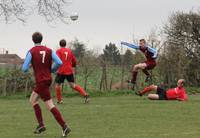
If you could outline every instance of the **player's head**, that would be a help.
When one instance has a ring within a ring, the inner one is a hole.
[[[42,34],[40,32],[37,32],[33,33],[32,37],[32,41],[36,44],[37,43],[41,43],[43,38]]]
[[[177,83],[177,86],[180,88],[184,86],[185,80],[183,79],[179,79]]]
[[[65,39],[61,39],[59,43],[60,47],[66,47],[66,40]]]
[[[145,39],[141,39],[139,40],[139,44],[141,47],[145,47],[146,43]]]

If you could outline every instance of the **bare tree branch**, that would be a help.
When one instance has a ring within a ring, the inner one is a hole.
[[[25,19],[36,12],[39,15],[43,17],[44,17],[47,22],[53,22],[58,20],[63,22],[66,23],[69,21],[69,16],[65,10],[68,5],[70,4],[69,0],[28,0],[30,1],[24,0],[0,0],[0,17],[1,21],[5,21],[7,23],[14,21],[19,21],[24,22],[28,19]]]
[[[7,24],[9,21],[13,21],[13,20],[15,21],[16,19],[22,21],[20,22],[25,22],[25,17],[26,13],[25,4],[22,0],[1,0],[0,3],[0,16],[1,20],[5,21]]]

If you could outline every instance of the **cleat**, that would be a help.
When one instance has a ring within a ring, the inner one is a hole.
[[[66,138],[69,133],[70,133],[71,129],[69,127],[65,127],[67,128],[63,129],[62,134],[62,136]]]
[[[135,82],[133,82],[130,80],[126,80],[126,81],[131,88],[131,90],[133,90],[134,92],[135,88]]]
[[[43,126],[38,126],[34,132],[34,134],[39,134],[45,131],[47,129]]]
[[[136,95],[139,96],[144,96],[139,92],[135,92]]]
[[[152,82],[152,78],[151,75],[150,75],[146,77],[145,82],[151,83]]]
[[[62,101],[57,101],[57,104],[61,104],[65,103],[61,100]]]
[[[126,80],[127,83],[132,83],[131,80]]]
[[[90,99],[89,100],[89,95],[87,95],[86,94],[84,103],[89,103]]]
[[[133,84],[131,88],[131,90],[133,90],[134,92],[135,88],[135,84]]]

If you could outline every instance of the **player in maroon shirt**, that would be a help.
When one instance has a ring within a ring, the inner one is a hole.
[[[71,51],[70,48],[66,48],[66,41],[67,40],[63,39],[59,41],[60,49],[57,50],[56,53],[60,59],[61,59],[63,63],[59,68],[57,72],[57,75],[55,79],[56,85],[55,87],[57,99],[57,103],[63,103],[62,99],[61,90],[61,84],[65,82],[64,81],[66,78],[71,88],[77,91],[84,97],[85,97],[85,103],[89,102],[89,96],[84,89],[80,86],[76,84],[75,83],[74,76],[74,72],[73,67],[76,67],[76,59],[74,55]]]
[[[129,47],[134,49],[139,50],[145,55],[146,59],[147,60],[143,62],[135,65],[132,68],[132,79],[130,80],[128,80],[128,82],[133,84],[133,90],[134,88],[135,83],[136,85],[136,80],[138,72],[138,70],[140,70],[141,69],[146,76],[146,78],[145,82],[151,81],[151,75],[148,70],[152,70],[156,65],[157,51],[158,50],[147,45],[145,39],[140,39],[139,44],[139,46],[127,43],[128,42],[121,42],[122,45],[125,45]]]
[[[137,94],[141,96],[153,90],[157,92],[156,94],[148,94],[148,98],[151,100],[172,100],[187,101],[188,99],[186,92],[184,88],[184,84],[185,80],[183,79],[179,79],[177,83],[177,87],[176,88],[172,88],[172,89],[165,90],[162,88],[155,85],[151,85],[147,87],[146,87],[141,91]]]
[[[34,71],[35,79],[35,83],[36,81],[35,87],[31,94],[30,101],[33,107],[35,114],[37,120],[39,125],[38,126],[34,132],[35,134],[39,134],[46,130],[43,120],[41,108],[40,108],[38,100],[40,98],[44,101],[47,108],[53,115],[56,120],[62,128],[62,135],[65,136],[71,131],[70,129],[64,120],[62,116],[58,110],[53,103],[50,93],[49,88],[51,84],[52,81],[51,72],[55,72],[62,63],[62,62],[56,54],[55,52],[45,46],[41,45],[42,39],[43,38],[41,33],[37,32],[36,32],[32,35],[32,39],[35,45],[34,47],[30,49],[27,55],[24,63],[22,67],[23,72],[27,72],[29,68],[29,66],[31,63]],[[52,61],[54,61],[54,65],[52,68]]]

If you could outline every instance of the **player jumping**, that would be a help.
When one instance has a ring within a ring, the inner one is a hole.
[[[56,85],[55,87],[57,99],[57,103],[63,103],[62,99],[61,88],[61,84],[64,83],[65,78],[68,82],[71,88],[77,91],[84,97],[85,97],[85,103],[88,103],[89,101],[89,96],[84,89],[80,86],[76,84],[75,85],[74,74],[73,67],[76,67],[76,59],[74,55],[71,51],[70,48],[66,48],[66,41],[67,40],[63,39],[59,41],[60,49],[57,50],[56,53],[60,59],[61,59],[63,63],[59,68],[57,72],[56,78],[55,79]]]
[[[39,134],[45,131],[46,129],[43,121],[42,112],[41,108],[40,108],[38,100],[40,98],[44,101],[47,108],[53,115],[56,120],[62,128],[62,133],[63,137],[67,136],[68,134],[71,130],[70,129],[64,120],[61,114],[57,108],[55,106],[52,100],[49,89],[50,86],[52,81],[51,72],[55,72],[62,63],[62,62],[56,54],[55,52],[45,46],[41,45],[42,40],[43,38],[41,33],[37,32],[35,32],[32,36],[32,41],[34,42],[35,46],[30,49],[27,54],[24,63],[22,67],[23,72],[27,72],[29,68],[29,66],[31,63],[34,71],[34,72],[36,84],[34,89],[31,94],[30,101],[33,107],[38,124],[39,124],[34,132],[35,134]],[[55,64],[52,68],[52,60]]]
[[[147,45],[145,39],[141,39],[140,41],[139,39],[139,46],[135,45],[125,42],[121,42],[122,45],[125,45],[129,47],[134,49],[139,50],[143,53],[144,53],[145,56],[147,60],[142,63],[137,64],[132,67],[132,79],[127,82],[134,84],[133,85],[133,90],[136,83],[136,80],[138,72],[139,68],[140,69],[146,74],[146,78],[145,82],[151,81],[151,75],[148,70],[152,70],[156,65],[157,51],[156,49],[151,47]]]
[[[155,85],[151,85],[147,87],[146,87],[141,91],[138,93],[136,94],[141,96],[144,95],[146,93],[147,93],[153,90],[156,91],[156,94],[148,94],[148,98],[151,100],[172,100],[187,101],[188,99],[186,92],[184,88],[184,84],[185,80],[183,79],[179,79],[177,83],[177,87],[175,88],[170,89],[166,90],[160,87]]]

